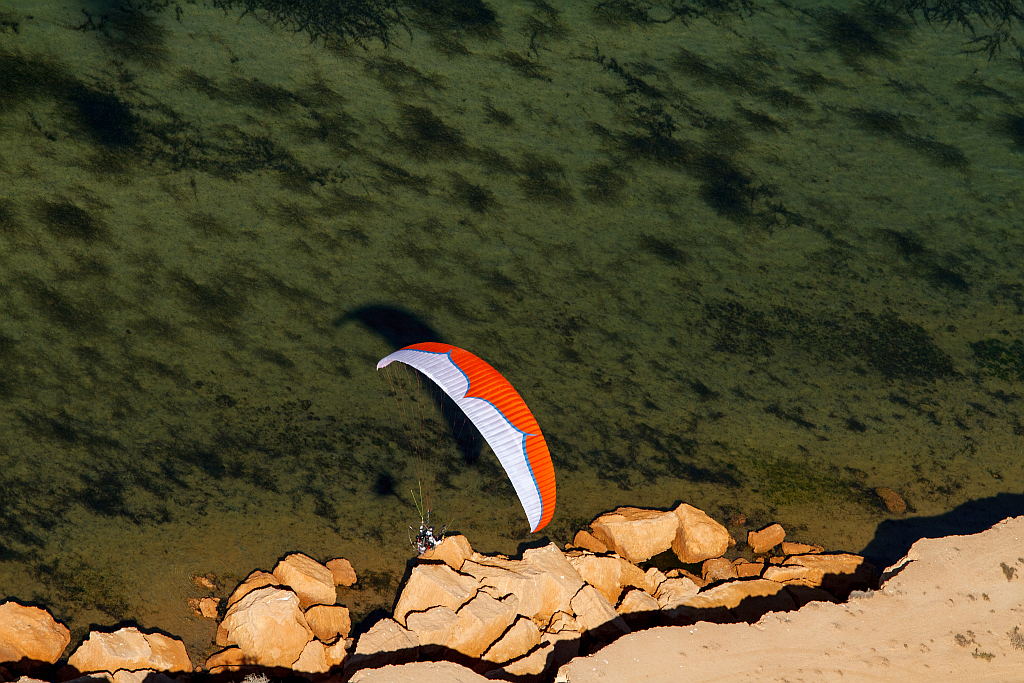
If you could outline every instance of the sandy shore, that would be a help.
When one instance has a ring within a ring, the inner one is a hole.
[[[880,591],[855,594],[845,604],[811,603],[796,612],[767,614],[756,624],[698,624],[686,627],[660,627],[623,637],[597,653],[571,661],[559,670],[556,681],[570,683],[605,680],[683,683],[805,681],[879,682],[906,681],[1024,681],[1024,520],[1024,516],[1004,520],[983,533],[916,541],[907,556],[884,574]],[[362,683],[455,681],[467,683],[489,680],[457,665],[446,663],[418,663],[360,672],[352,680]]]

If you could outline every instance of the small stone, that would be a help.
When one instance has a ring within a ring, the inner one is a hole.
[[[346,639],[340,639],[333,644],[325,646],[325,657],[329,667],[334,667],[339,666],[344,663],[353,645],[353,639],[348,638]]]
[[[435,548],[424,555],[426,559],[443,562],[454,570],[459,571],[466,560],[474,554],[469,542],[464,535],[455,535],[444,538]]]
[[[783,541],[785,537],[785,532],[782,526],[776,523],[769,526],[759,531],[753,531],[748,533],[747,541],[755,554],[764,554]]]
[[[645,573],[644,584],[641,588],[652,596],[656,594],[659,587],[668,577],[655,567],[650,567]]]
[[[216,619],[218,615],[218,611],[220,602],[218,599],[209,597],[203,598],[188,598],[187,603],[196,615],[211,619]]]
[[[781,550],[784,555],[813,554],[824,552],[824,548],[820,545],[791,542],[781,542]]]
[[[741,527],[746,525],[747,519],[745,515],[740,513],[730,515],[728,522],[729,526],[736,527]]]
[[[357,582],[356,572],[349,561],[343,558],[339,558],[328,561],[325,565],[331,573],[336,586],[351,586]]]
[[[343,639],[347,638],[351,629],[351,619],[348,607],[338,605],[314,605],[305,611],[304,616],[315,637],[325,643],[330,643],[339,637]]]
[[[676,568],[668,570],[667,574],[667,578],[686,578],[692,581],[696,585],[701,588],[704,588],[707,584],[702,577],[696,575],[682,568]]]
[[[760,577],[765,569],[765,562],[751,562],[744,560],[742,561],[738,561],[734,566],[738,577],[743,578]]]
[[[817,587],[821,585],[824,574],[823,569],[816,567],[809,567],[802,565],[784,565],[780,566],[770,566],[763,572],[763,578],[780,583]]]
[[[904,499],[897,493],[891,489],[886,487],[880,487],[875,489],[875,493],[881,498],[889,512],[895,514],[901,514],[905,513],[907,509],[907,505]]]
[[[192,583],[199,589],[213,591],[217,590],[216,577],[212,572],[204,575],[192,575],[191,578]]]
[[[702,577],[706,583],[714,583],[720,581],[725,581],[737,578],[738,574],[736,569],[732,562],[725,558],[713,558],[705,561],[702,566]]]
[[[572,546],[585,549],[598,554],[602,554],[608,552],[607,546],[585,530],[579,530],[572,541]]]

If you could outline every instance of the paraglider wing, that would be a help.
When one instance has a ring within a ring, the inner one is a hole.
[[[537,532],[549,522],[555,509],[556,491],[554,471],[547,445],[534,416],[511,384],[489,364],[468,351],[443,343],[426,342],[408,346],[385,357],[377,365],[378,371],[396,360],[408,365],[424,374],[439,386],[471,420],[492,448],[510,479],[531,525],[531,532]]]

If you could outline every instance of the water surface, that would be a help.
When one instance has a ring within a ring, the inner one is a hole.
[[[873,489],[885,485],[906,497],[910,518],[943,515],[965,504],[1020,494],[1024,480],[1024,231],[1024,73],[1010,48],[997,58],[963,53],[965,33],[856,3],[768,2],[700,16],[673,15],[674,4],[464,1],[407,7],[381,40],[336,35],[328,14],[297,31],[298,2],[280,16],[206,4],[0,1],[0,595],[46,605],[76,633],[129,621],[183,636],[197,661],[213,650],[213,623],[190,614],[191,574],[215,573],[224,596],[243,576],[293,551],[352,560],[364,588],[341,595],[360,617],[389,607],[409,556],[416,466],[400,442],[374,367],[395,346],[428,337],[470,349],[504,372],[531,406],[551,445],[559,481],[558,511],[545,535],[560,543],[600,512],[622,505],[665,507],[685,500],[722,520],[742,512],[751,528],[779,520],[794,539],[862,552],[889,516]],[[479,551],[512,553],[534,539],[490,452],[454,460],[434,496]]]

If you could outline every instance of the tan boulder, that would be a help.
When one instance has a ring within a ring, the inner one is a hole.
[[[547,605],[548,601],[545,594],[545,588],[548,582],[543,572],[520,561],[489,558],[481,555],[472,560],[467,560],[463,567],[463,572],[472,576],[481,584],[481,590],[486,590],[494,597],[502,597],[508,595],[516,595],[519,599],[520,614],[533,618],[548,609],[547,618],[555,610]],[[568,597],[564,604],[568,605]]]
[[[576,547],[585,549],[598,554],[602,554],[609,551],[608,547],[591,534],[585,530],[578,531],[573,540],[572,545]]]
[[[751,547],[755,554],[762,554],[766,553],[784,540],[785,536],[785,532],[782,526],[776,523],[769,526],[759,531],[752,531],[748,533],[747,542]]]
[[[314,636],[326,644],[332,642],[340,636],[343,640],[348,637],[351,627],[351,620],[348,608],[340,605],[314,605],[305,611],[304,617]]]
[[[292,553],[279,562],[273,570],[273,575],[281,584],[289,587],[299,598],[300,607],[304,609],[316,604],[332,605],[336,603],[337,596],[333,574],[330,569],[302,553]]]
[[[820,567],[810,567],[798,564],[787,564],[779,566],[770,566],[763,571],[762,578],[780,583],[800,585],[812,587],[820,586],[825,572]]]
[[[787,557],[786,564],[793,564],[820,569],[823,573],[820,587],[840,600],[845,600],[852,590],[878,589],[878,571],[862,556],[850,554],[811,554]]]
[[[446,645],[453,650],[472,658],[479,658],[512,625],[516,618],[518,601],[512,596],[508,599],[498,600],[485,593],[481,592],[457,611],[458,620],[451,636]]]
[[[621,615],[626,615],[644,612],[655,612],[661,608],[657,600],[646,592],[639,589],[631,589],[625,593],[616,610]]]
[[[483,660],[499,664],[503,664],[526,654],[539,644],[541,640],[541,633],[532,620],[523,616],[519,616],[510,628],[492,645],[486,651],[482,656]]]
[[[546,631],[542,633],[540,644],[527,654],[487,673],[487,678],[526,682],[544,680],[546,674],[550,677],[550,671],[578,656],[580,647],[580,634],[576,628],[575,621],[571,615],[561,612],[554,615]]]
[[[218,623],[215,638],[215,644],[220,647],[226,647],[232,644],[228,637],[228,631],[224,628],[223,623]]]
[[[298,658],[291,666],[292,670],[296,672],[314,674],[326,673],[330,668],[326,655],[324,644],[318,640],[314,639],[309,641],[305,646]]]
[[[341,586],[346,587],[351,586],[357,582],[357,575],[349,560],[342,558],[336,558],[325,563],[326,568],[331,572],[335,586]]]
[[[690,598],[697,595],[700,591],[699,586],[690,579],[686,577],[680,577],[676,578],[670,578],[661,583],[657,591],[654,596],[662,610],[669,609],[684,602]]]
[[[591,525],[592,533],[594,537],[608,548],[632,563],[642,562],[670,548],[676,535],[680,520],[670,512],[629,507],[621,507],[612,512],[601,515]]]
[[[119,670],[135,670],[148,669],[156,671],[191,672],[193,667],[182,642],[159,633],[144,634],[134,627],[127,627],[111,633],[91,632],[87,638],[69,658],[68,664],[83,673],[105,671],[113,673]]]
[[[559,612],[554,615],[549,623],[542,633],[542,646],[551,645],[551,655],[549,661],[549,666],[558,667],[579,655],[580,649],[582,627],[578,623],[576,619],[567,613]]]
[[[566,611],[571,599],[585,583],[562,552],[553,542],[546,546],[527,550],[523,554],[523,563],[540,572],[546,584],[544,589],[545,603],[540,613],[533,615],[522,613],[542,622],[548,620],[548,616],[557,611]]]
[[[392,619],[385,618],[375,624],[357,640],[355,650],[346,662],[345,669],[346,676],[356,670],[366,668],[378,668],[388,665],[397,664],[413,661],[418,657],[419,643],[417,635]]]
[[[726,528],[699,509],[684,503],[679,505],[673,512],[678,521],[677,531],[671,543],[671,547],[680,561],[686,564],[698,563],[708,559],[722,556],[728,548],[731,538]]]
[[[402,588],[394,613],[394,618],[403,625],[409,612],[424,611],[436,606],[445,606],[455,611],[474,597],[480,584],[474,577],[457,572],[445,564],[418,564],[413,568],[409,578]]]
[[[221,625],[225,631],[227,644],[237,644],[245,655],[258,665],[288,667],[298,659],[306,644],[314,636],[300,608],[298,596],[290,590],[269,586],[252,591],[230,607]]]
[[[426,559],[443,562],[454,570],[459,571],[465,561],[473,555],[473,551],[469,542],[464,535],[456,535],[447,537],[431,551],[422,555]]]
[[[625,622],[633,631],[645,629],[655,625],[658,620],[660,607],[656,599],[641,589],[630,589],[625,594],[620,602],[616,607],[616,611],[622,616]]]
[[[650,567],[645,573],[644,585],[642,587],[646,592],[653,596],[662,582],[668,578],[667,576],[655,567]]]
[[[55,621],[47,611],[38,607],[25,606],[11,601],[0,604],[0,662],[17,663],[23,660],[41,663],[53,663],[57,661],[70,641],[70,632],[65,626]]]
[[[238,646],[232,646],[215,653],[208,658],[205,663],[205,667],[211,674],[215,675],[231,671],[237,671],[242,668],[248,666],[255,666],[255,662],[252,657],[247,657]]]
[[[491,670],[486,673],[486,678],[494,680],[523,681],[533,682],[543,680],[543,674],[553,667],[555,647],[551,642],[543,641],[540,646],[535,648],[525,655],[507,662],[499,668]]]
[[[643,588],[648,584],[646,574],[638,567],[618,556],[599,556],[586,552],[567,553],[568,561],[584,581],[593,586],[611,603],[616,604],[625,586]]]
[[[158,672],[151,670],[143,670],[133,671],[119,670],[112,675],[113,683],[180,683],[177,678],[172,678],[162,672]],[[96,680],[91,678],[90,683],[98,683]],[[24,683],[24,681],[20,681],[17,683]]]
[[[595,588],[589,585],[584,585],[571,601],[571,606],[575,614],[577,623],[586,632],[599,641],[609,642],[630,632],[630,628],[607,599]]]
[[[783,541],[781,544],[781,550],[784,555],[809,554],[815,554],[824,552],[824,548],[816,544],[809,544]]]
[[[232,593],[228,600],[228,608],[252,591],[265,586],[275,586],[280,585],[278,581],[272,574],[260,570],[256,570],[251,573]]]
[[[353,644],[353,639],[349,638],[345,639],[340,639],[334,643],[325,646],[325,657],[330,668],[339,666],[344,663]]]
[[[458,616],[455,611],[445,606],[437,606],[425,611],[409,613],[406,618],[406,627],[416,634],[421,651],[433,653],[448,645],[452,638],[459,621]]]
[[[737,569],[730,560],[723,558],[713,558],[705,561],[702,566],[702,579],[707,583],[712,583],[734,579],[738,577]]]
[[[518,613],[533,619],[538,626],[545,625],[556,612],[571,612],[570,600],[585,583],[562,552],[553,543],[540,548],[525,551],[522,560],[510,560],[500,557],[489,557],[477,554],[463,565],[463,572],[477,578],[482,586],[492,588],[499,595],[514,595],[519,600]]]
[[[729,581],[715,586],[687,599],[680,604],[664,612],[672,623],[695,623],[699,621],[726,623],[741,621],[752,623],[768,612],[789,611],[797,608],[796,603],[782,584],[763,579]]]
[[[666,574],[667,578],[679,578],[681,577],[689,579],[700,588],[704,588],[708,583],[701,577],[681,568],[674,568],[669,570]]]

